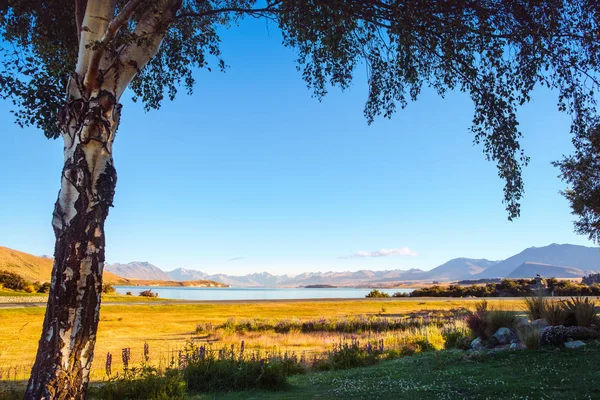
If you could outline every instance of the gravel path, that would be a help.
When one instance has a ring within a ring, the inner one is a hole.
[[[0,296],[0,304],[13,303],[43,303],[47,302],[47,296]]]

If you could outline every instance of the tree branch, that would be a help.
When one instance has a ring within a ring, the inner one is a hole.
[[[81,40],[81,37],[82,25],[84,18],[86,9],[87,1],[88,0],[75,0],[75,19],[77,31],[78,44]]]
[[[89,63],[88,70],[84,84],[86,88],[91,81],[88,79],[93,79],[97,75],[101,59],[102,59],[106,47],[114,38],[121,27],[128,21],[144,0],[129,0],[117,16],[110,21],[102,38],[93,53]]]
[[[177,15],[176,17],[177,19],[186,18],[199,18],[225,13],[241,13],[261,17],[269,17],[264,13],[276,13],[281,11],[275,7],[282,3],[282,0],[278,0],[270,4],[266,7],[258,9],[244,8],[235,8],[237,7],[227,8],[215,9],[199,12],[185,12]]]

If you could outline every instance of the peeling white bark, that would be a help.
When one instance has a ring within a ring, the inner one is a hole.
[[[111,205],[116,183],[116,173],[113,166],[112,148],[120,118],[120,107],[118,100],[138,71],[154,57],[169,25],[173,20],[182,0],[156,0],[150,5],[142,0],[130,0],[115,19],[116,0],[88,0],[81,27],[78,58],[75,73],[67,85],[67,102],[58,116],[64,142],[64,166],[59,193],[52,221],[57,240],[51,287],[42,334],[35,363],[25,397],[27,399],[68,399],[85,397],[98,325],[105,245],[104,238],[104,223]],[[105,47],[140,4],[146,4],[147,10],[143,12],[134,33],[149,40],[130,43],[123,48],[119,59],[112,59],[114,52],[105,52]]]

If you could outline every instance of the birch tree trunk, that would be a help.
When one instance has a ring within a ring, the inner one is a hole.
[[[100,308],[103,266],[105,259],[105,237],[104,226],[113,198],[117,177],[112,158],[112,147],[120,115],[120,107],[113,93],[103,90],[88,99],[72,96],[59,114],[59,123],[63,132],[65,161],[62,173],[61,187],[53,214],[53,226],[56,238],[51,286],[43,327],[43,332],[26,394],[26,399],[71,399],[85,398],[94,348]]]
[[[88,0],[81,24],[77,67],[68,84],[66,102],[59,113],[58,122],[64,142],[64,164],[61,180],[61,188],[55,206],[52,222],[56,238],[50,293],[36,359],[24,398],[34,400],[82,399],[86,397],[99,318],[103,269],[105,258],[105,239],[104,224],[113,201],[117,177],[113,162],[112,148],[120,117],[121,106],[117,101],[136,74],[154,57],[167,30],[181,4],[181,0],[156,0],[149,6],[142,0],[131,0],[115,15],[116,0]],[[126,24],[136,10],[141,13],[132,36],[145,40],[132,40],[116,48],[112,42],[121,27]]]

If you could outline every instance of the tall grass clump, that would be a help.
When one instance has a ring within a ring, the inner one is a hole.
[[[531,321],[537,320],[543,318],[544,311],[546,307],[548,302],[545,297],[540,295],[530,296],[524,298],[524,302],[525,310],[528,316]]]
[[[465,322],[461,321],[455,321],[455,323],[444,327],[441,332],[444,340],[444,348],[449,349],[457,349],[466,350],[470,349],[472,340],[474,339],[474,336],[470,329],[467,327]]]
[[[475,311],[471,313],[466,316],[465,321],[468,327],[473,333],[477,337],[486,340],[489,338],[488,333],[488,323],[486,317],[488,310],[488,302],[485,300],[478,302],[475,306]]]
[[[562,301],[563,307],[567,314],[566,323],[571,325],[575,325],[583,327],[589,327],[597,322],[597,315],[599,311],[596,301],[591,299],[588,297],[573,297],[567,300]]]
[[[503,328],[513,329],[516,321],[516,317],[515,313],[511,311],[497,310],[490,310],[485,314],[485,318],[487,322],[487,327],[486,327],[488,336],[492,336],[499,328]]]
[[[528,324],[524,324],[517,327],[516,331],[520,341],[524,344],[527,349],[537,349],[540,345],[540,330]]]
[[[551,326],[564,325],[568,317],[568,313],[565,309],[563,305],[560,301],[547,301],[542,312],[542,318]]]
[[[368,342],[361,345],[360,341],[353,338],[350,342],[346,341],[342,341],[334,346],[332,350],[327,353],[324,358],[314,358],[312,368],[319,370],[341,370],[372,365],[376,364],[383,353],[385,349],[383,339],[374,343]]]
[[[190,344],[183,356],[183,374],[188,390],[202,392],[235,391],[253,389],[277,389],[285,386],[289,375],[306,372],[299,358],[293,353],[264,353],[256,351],[247,354],[243,341],[239,347],[233,346],[216,349],[209,346],[197,346]]]

